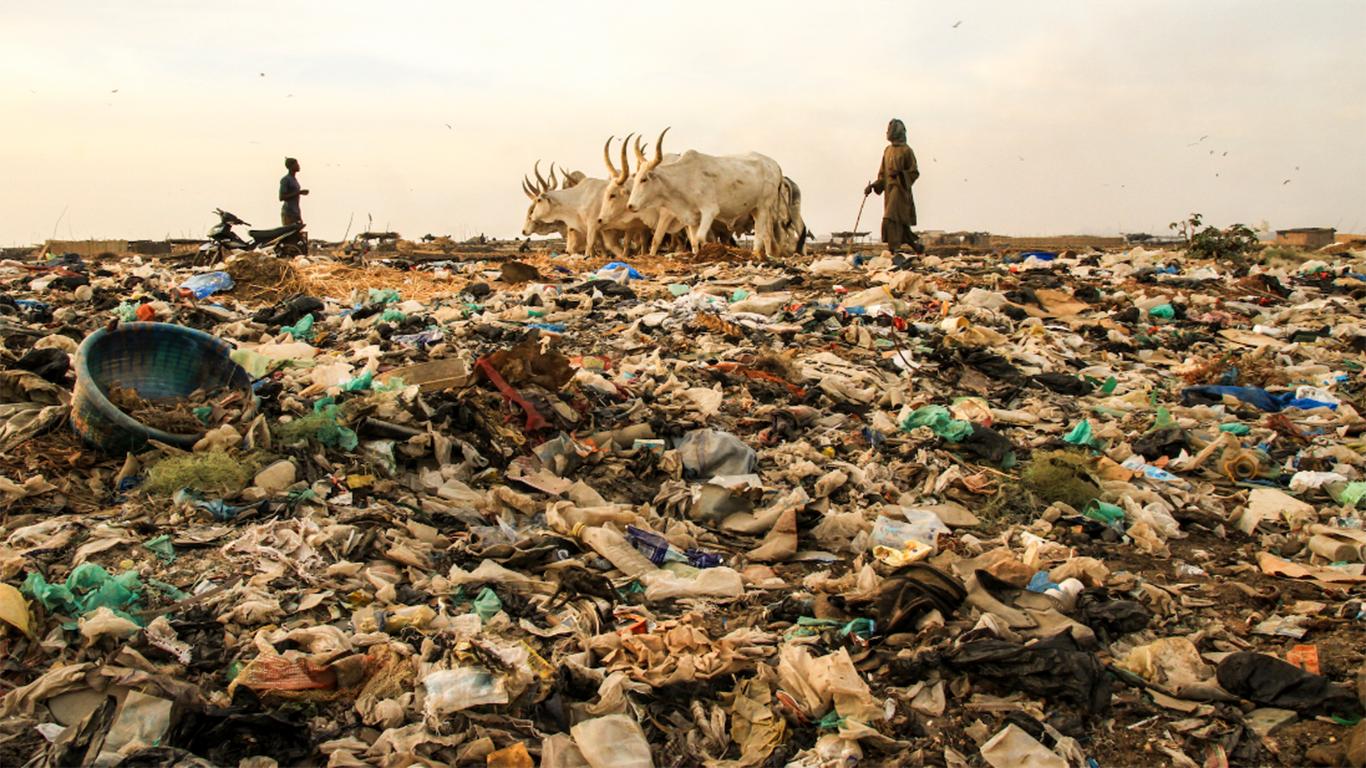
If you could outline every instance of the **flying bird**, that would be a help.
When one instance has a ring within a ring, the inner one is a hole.
[[[451,124],[447,123],[445,123],[445,127],[449,128],[447,129],[449,130],[453,130]]]
[[[1210,136],[1206,135],[1202,135],[1198,140],[1187,145],[1188,146],[1195,146],[1206,140]]]
[[[1282,185],[1286,185],[1286,184],[1290,183],[1291,179],[1286,178],[1282,183]]]
[[[955,22],[952,26],[952,28],[957,28],[962,24],[961,20]]]
[[[119,88],[118,90],[117,88],[110,91],[111,94],[115,94],[119,92]]]

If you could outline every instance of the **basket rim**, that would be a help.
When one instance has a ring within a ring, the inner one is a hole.
[[[91,349],[103,339],[122,332],[149,331],[160,330],[195,338],[218,350],[227,358],[233,347],[223,340],[197,329],[172,323],[148,322],[120,323],[112,332],[105,326],[88,335],[78,348],[75,362],[77,382],[85,381],[89,385],[81,389],[97,410],[110,416],[115,425],[129,431],[145,433],[148,439],[175,445],[202,438],[208,431],[204,430],[194,433],[172,433],[149,426],[135,419],[113,404],[106,396],[89,369],[88,357]]]

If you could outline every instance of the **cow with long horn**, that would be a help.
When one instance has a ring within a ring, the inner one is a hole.
[[[545,227],[564,227],[567,250],[572,253],[577,251],[578,240],[582,240],[582,252],[589,257],[598,238],[597,214],[606,180],[585,178],[563,189],[556,188],[560,185],[553,169],[549,181],[541,176],[537,165],[533,170],[539,184],[533,189],[523,187],[531,201],[523,228],[523,235],[539,234]]]
[[[652,234],[649,249],[650,256],[656,254],[665,236],[673,232],[681,231],[682,226],[673,216],[663,209],[655,207],[635,212],[628,210],[626,203],[629,196],[632,176],[627,155],[627,149],[634,134],[629,134],[622,142],[620,152],[620,170],[613,166],[610,154],[611,137],[604,147],[604,161],[612,175],[605,189],[598,222],[605,230],[622,232],[628,239],[622,250],[629,250],[629,242],[638,237]],[[638,167],[642,166],[643,154],[637,136],[635,146]]]
[[[548,191],[546,187],[547,183],[543,178],[540,185],[532,182],[524,175],[522,182],[522,190],[531,202],[528,212],[528,218],[523,230],[523,235],[560,235],[565,241],[566,253],[581,253],[584,249],[584,234],[580,231],[573,230],[567,227],[564,222],[556,220],[534,220],[532,213],[541,195]]]
[[[763,155],[752,152],[744,155],[714,156],[689,150],[667,164],[661,147],[668,128],[656,140],[654,156],[636,173],[627,205],[629,211],[638,212],[650,207],[660,207],[667,210],[687,227],[694,255],[698,253],[714,222],[720,222],[733,232],[748,219],[752,219],[754,228],[754,255],[781,256],[776,218],[779,212],[783,175],[777,162]]]

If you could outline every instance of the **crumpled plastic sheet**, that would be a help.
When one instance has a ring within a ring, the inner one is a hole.
[[[736,629],[714,640],[701,628],[689,622],[685,620],[664,622],[647,634],[602,634],[589,638],[587,647],[609,671],[623,671],[634,680],[658,687],[693,680],[704,680],[753,669],[754,665],[776,653],[777,636],[751,628]]]

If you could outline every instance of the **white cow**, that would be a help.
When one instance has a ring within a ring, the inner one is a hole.
[[[621,144],[620,157],[621,168],[617,169],[612,162],[610,154],[611,136],[604,146],[604,161],[610,173],[599,213],[599,225],[605,229],[619,231],[623,234],[623,248],[628,250],[630,240],[638,236],[650,235],[651,239],[648,251],[651,256],[656,254],[665,236],[671,233],[681,233],[684,229],[682,224],[665,209],[657,206],[648,207],[634,212],[628,209],[627,204],[634,176],[630,170],[626,149],[633,134],[628,134]],[[647,165],[640,137],[636,137],[635,149],[638,169]],[[664,157],[665,164],[677,158],[677,154]]]
[[[793,180],[784,175],[780,189],[778,210],[775,219],[776,232],[779,250],[783,254],[804,253],[806,241],[810,234],[805,225],[801,212],[801,191]]]
[[[524,192],[531,199],[522,234],[528,236],[548,227],[564,226],[566,234],[566,248],[570,251],[571,236],[581,237],[583,241],[583,254],[591,257],[595,242],[598,238],[597,215],[606,181],[601,179],[583,178],[567,188],[559,189],[553,168],[549,183],[536,172],[539,188],[533,188],[524,180]]]
[[[565,241],[566,253],[578,253],[583,251],[583,237],[582,233],[569,230],[561,221],[532,221],[529,233],[524,226],[524,235],[558,235]],[[522,188],[527,197],[534,202],[540,194],[548,189],[550,185],[539,174],[539,160],[535,171],[539,182],[532,182],[524,175]],[[566,176],[565,186],[572,186],[585,176],[580,172],[574,172]]]
[[[774,160],[758,153],[728,156],[713,156],[690,150],[665,165],[662,144],[667,127],[657,141],[653,158],[637,171],[627,205],[629,211],[638,212],[655,206],[664,208],[687,227],[694,255],[698,253],[714,222],[720,222],[733,232],[747,219],[752,219],[754,228],[754,256],[779,257],[777,221],[783,177],[780,167]]]

